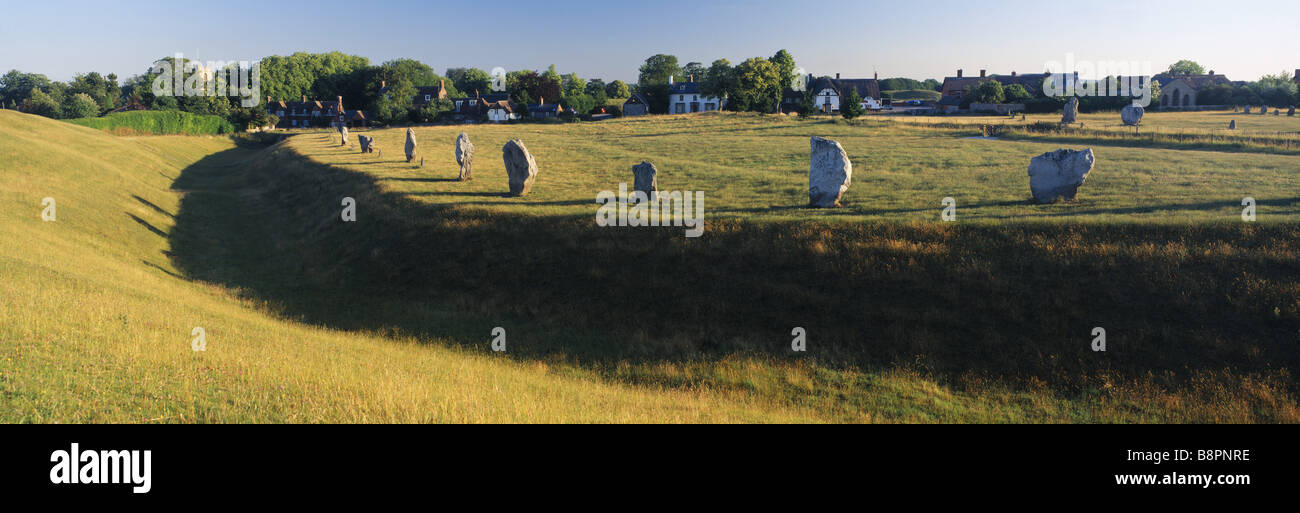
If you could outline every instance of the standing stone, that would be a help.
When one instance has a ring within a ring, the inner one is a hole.
[[[406,135],[405,148],[405,153],[408,164],[413,161],[416,155],[417,144],[414,132],[412,128],[408,128]]]
[[[474,151],[474,147],[467,134],[461,131],[456,141],[455,157],[460,168],[459,175],[459,180],[464,181],[472,180],[472,163]]]
[[[1295,106],[1290,106],[1287,112],[1287,116],[1292,117],[1295,115]]]
[[[1061,123],[1072,123],[1076,122],[1079,102],[1077,97],[1072,97],[1064,105]]]
[[[1280,109],[1275,109],[1273,113],[1276,116],[1280,115]]]
[[[527,195],[530,191],[538,171],[537,165],[533,157],[521,141],[514,138],[502,147],[504,163],[508,177],[510,195],[515,196]]]
[[[1069,201],[1076,199],[1078,187],[1084,183],[1094,164],[1094,156],[1091,148],[1080,151],[1066,149],[1062,149],[1032,158],[1028,169],[1031,191],[1035,200],[1039,203],[1050,203],[1059,198]]]
[[[341,146],[346,146],[348,143],[348,129],[346,125],[340,123],[339,128],[339,132],[341,135]]]
[[[1229,125],[1228,128],[1230,130],[1234,130],[1236,129],[1236,125],[1235,120],[1231,120]]]
[[[1260,110],[1260,114],[1262,115],[1266,115],[1268,112],[1267,106],[1261,106]]]
[[[1249,105],[1248,105],[1244,107],[1244,114],[1250,114],[1252,107]]]
[[[1135,126],[1139,125],[1144,114],[1144,110],[1143,107],[1137,104],[1131,104],[1121,109],[1121,117],[1124,124],[1128,126]]]
[[[634,179],[633,190],[644,192],[649,201],[655,201],[657,194],[657,169],[651,162],[644,161],[639,164],[633,166],[633,171]]]
[[[371,153],[374,151],[372,147],[373,138],[365,135],[358,135],[358,139],[362,154],[363,153]]]
[[[809,206],[818,208],[839,207],[841,197],[851,184],[852,165],[845,151],[838,142],[820,137],[812,137],[810,141],[811,150],[810,157],[809,188],[810,201]]]

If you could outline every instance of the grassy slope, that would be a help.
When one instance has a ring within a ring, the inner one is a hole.
[[[559,376],[541,363],[512,363],[403,336],[345,332],[272,318],[260,305],[236,298],[234,291],[180,279],[169,262],[167,234],[173,228],[181,196],[168,189],[181,170],[218,172],[247,165],[259,153],[235,148],[228,139],[193,137],[117,138],[89,129],[5,110],[0,112],[0,199],[8,206],[0,219],[0,347],[0,422],[254,422],[557,421],[754,421],[818,420],[817,414],[729,394],[724,396],[704,390],[664,391],[598,383],[584,378]],[[207,352],[190,350],[190,330],[197,325],[207,329]],[[50,223],[40,221],[41,198],[56,198],[58,221]]]
[[[206,135],[229,134],[236,132],[234,126],[221,116],[192,114],[187,112],[162,110],[164,111],[133,111],[107,114],[101,117],[84,118],[65,120],[68,122],[114,133],[118,135]]]

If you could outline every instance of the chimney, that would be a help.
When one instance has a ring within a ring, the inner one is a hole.
[[[386,88],[386,80],[381,80],[381,89],[384,88]]]
[[[982,69],[980,71],[980,78],[985,78],[986,76],[986,70]]]
[[[673,85],[674,83],[674,78],[671,74],[669,78],[669,85]]]
[[[340,95],[341,96],[337,96],[337,108],[340,113],[342,113],[343,109],[342,96]]]
[[[693,73],[690,75],[689,76],[689,82],[695,82]]]
[[[837,81],[838,80],[840,79],[840,73],[837,72],[835,77]]]
[[[957,72],[957,78],[962,78],[963,76],[963,71],[962,69],[958,69]]]
[[[268,105],[270,104],[272,100],[271,101],[271,96],[268,95],[266,98],[266,101]]]
[[[1011,77],[1015,77],[1017,76],[1017,72],[1016,71],[1012,71],[1011,73]]]
[[[539,105],[545,105],[544,100],[544,95],[543,97],[539,97]]]
[[[304,104],[305,103],[307,102],[307,98],[306,95],[302,95],[301,100]]]
[[[878,72],[874,72],[873,70],[873,79],[878,80]]]
[[[1209,70],[1208,75],[1210,76],[1214,76],[1215,73],[1214,70]]]

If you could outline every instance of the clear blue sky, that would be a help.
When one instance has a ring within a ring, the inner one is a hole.
[[[639,64],[656,52],[677,55],[681,64],[726,58],[736,63],[753,56],[768,56],[785,47],[809,73],[869,78],[874,68],[882,77],[941,78],[962,67],[969,73],[1040,72],[1048,61],[1064,61],[1069,52],[1078,60],[1149,61],[1157,72],[1180,58],[1190,58],[1235,80],[1254,80],[1263,74],[1300,68],[1299,0],[1181,1],[1154,0],[1026,1],[816,2],[713,0],[647,2],[455,1],[192,1],[74,2],[38,0],[6,3],[0,14],[0,72],[17,69],[64,81],[81,71],[116,72],[121,78],[142,73],[153,59],[179,52],[206,60],[255,60],[267,55],[335,51],[365,56],[377,63],[400,57],[416,58],[442,73],[449,67],[543,69],[550,64],[586,78],[635,80]]]

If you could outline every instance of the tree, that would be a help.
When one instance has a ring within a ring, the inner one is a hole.
[[[701,95],[721,98],[729,98],[735,93],[736,87],[735,71],[730,62],[726,58],[715,60],[704,75],[700,88]]]
[[[446,71],[447,79],[451,81],[457,91],[467,95],[473,94],[477,91],[481,94],[487,94],[491,92],[491,87],[492,77],[487,72],[477,68],[450,68]]]
[[[561,92],[562,96],[568,96],[581,94],[585,94],[586,88],[586,81],[582,79],[575,73],[572,73],[561,76]]]
[[[1205,68],[1194,61],[1184,59],[1170,65],[1167,72],[1172,75],[1200,75],[1205,74]]]
[[[38,88],[34,88],[29,93],[22,103],[21,110],[26,113],[44,116],[51,118],[59,118],[61,111],[59,104],[48,94]]]
[[[864,110],[861,104],[863,100],[856,87],[849,86],[848,93],[841,101],[840,110],[841,116],[847,120],[851,120],[863,114]]]
[[[411,119],[413,99],[416,93],[415,87],[407,80],[402,77],[388,84],[390,88],[378,98],[376,108],[376,120],[384,124],[391,124],[405,122]]]
[[[1275,75],[1264,75],[1258,81],[1248,85],[1251,91],[1260,97],[1263,103],[1273,107],[1286,107],[1292,105],[1297,92],[1297,86],[1290,75],[1285,71]],[[1198,94],[1198,103],[1200,103]]]
[[[451,100],[444,98],[439,98],[426,104],[417,111],[416,116],[420,122],[431,122],[439,120],[444,114],[454,109],[454,104]]]
[[[972,103],[1004,103],[1005,99],[1005,93],[1000,83],[996,80],[985,80],[968,88],[967,93],[963,96],[962,101],[963,106],[968,106]]]
[[[630,89],[627,84],[620,80],[615,80],[606,86],[606,94],[611,98],[627,98],[631,96]]]
[[[7,105],[20,105],[30,97],[32,91],[36,89],[49,94],[52,86],[51,82],[45,75],[30,73],[24,73],[17,70],[11,70],[0,78],[0,103]]]
[[[561,102],[564,107],[574,109],[580,115],[589,114],[595,108],[596,103],[593,97],[584,93],[580,93],[564,97]]]
[[[79,92],[68,97],[63,108],[63,116],[70,119],[94,117],[98,115],[100,107],[98,103],[89,95],[85,93]]]
[[[777,99],[769,94],[778,87],[779,76],[777,68],[768,60],[760,57],[755,57],[746,60],[735,68],[736,84],[735,96],[730,100],[737,111],[771,112],[774,107],[773,103]]]
[[[584,92],[594,97],[598,91],[601,95],[608,96],[607,88],[608,86],[602,79],[594,78],[589,80],[588,79]]]
[[[800,117],[805,118],[810,116],[817,112],[816,97],[815,99],[816,92],[806,88],[801,94],[800,104],[799,102],[798,110]]]
[[[703,80],[707,70],[700,62],[690,62],[683,67],[681,73],[681,74],[687,82],[691,80],[699,81]]]
[[[678,66],[678,61],[676,56],[664,54],[657,54],[646,59],[645,63],[639,68],[638,85],[642,87],[655,84],[667,84],[670,77],[680,78],[682,69]]]
[[[780,49],[770,60],[776,70],[776,77],[775,90],[771,93],[778,96],[782,94],[784,90],[792,85],[795,78],[796,63],[792,55],[784,49]]]
[[[1004,89],[1005,101],[1009,103],[1018,103],[1027,100],[1031,97],[1030,93],[1020,84],[1012,84]]]

